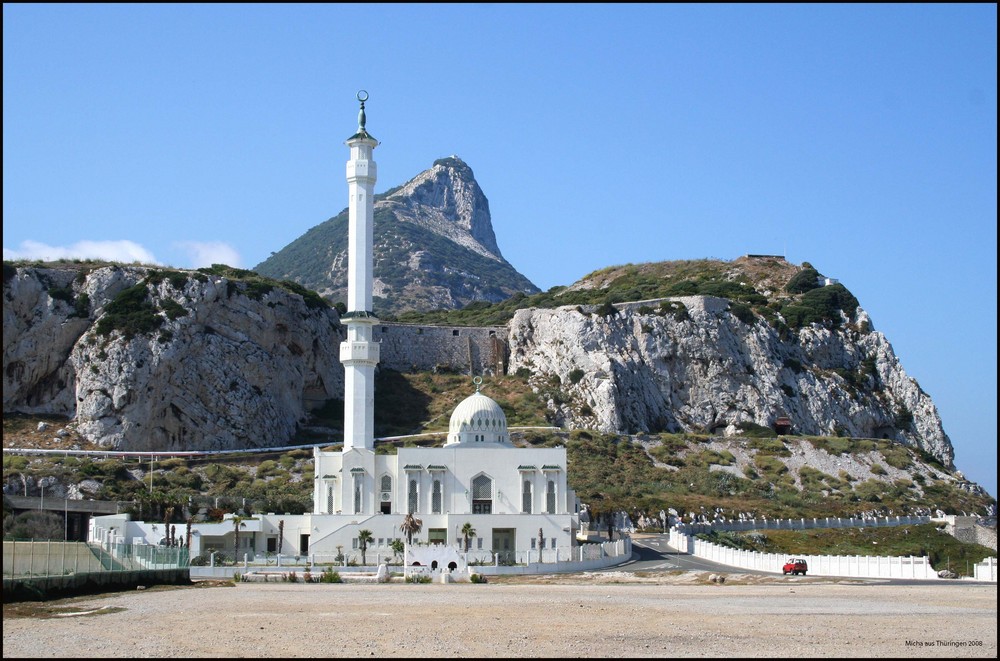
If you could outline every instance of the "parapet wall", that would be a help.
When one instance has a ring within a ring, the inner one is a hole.
[[[374,327],[373,339],[381,344],[379,365],[399,372],[444,370],[472,374],[502,375],[506,372],[508,352],[507,327],[464,327],[426,326],[392,323],[382,323]]]

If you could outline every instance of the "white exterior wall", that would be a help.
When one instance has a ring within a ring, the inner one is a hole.
[[[380,512],[380,488],[382,475],[392,477],[392,514],[408,514],[408,484],[411,478],[418,482],[418,506],[414,514],[432,514],[431,494],[433,481],[440,478],[443,488],[441,513],[472,513],[471,484],[476,476],[484,474],[493,481],[493,513],[522,514],[521,490],[525,479],[533,483],[532,513],[546,513],[546,490],[549,479],[556,483],[556,514],[576,514],[575,495],[568,489],[566,479],[566,454],[564,448],[527,449],[485,443],[480,446],[463,445],[441,448],[400,448],[397,455],[378,455],[373,452],[355,449],[339,452],[314,451],[315,470],[314,505],[313,512],[319,514],[354,514],[353,474],[363,475],[363,508],[356,514],[373,515]],[[329,488],[335,489],[334,508],[329,508]],[[533,471],[521,471],[518,466],[535,466]],[[430,466],[444,466],[446,470],[430,470]],[[558,466],[560,470],[544,470],[544,466]],[[421,468],[406,470],[407,465]]]
[[[339,544],[345,553],[353,547],[353,542],[360,530],[369,529],[376,539],[402,538],[399,526],[408,511],[409,480],[414,479],[418,485],[418,501],[414,516],[422,520],[422,529],[415,540],[427,541],[430,529],[445,529],[447,545],[461,544],[460,528],[470,522],[483,540],[483,550],[492,549],[492,529],[499,528],[513,531],[515,551],[530,551],[541,527],[548,549],[554,537],[558,547],[573,547],[578,523],[575,494],[566,485],[566,453],[564,448],[521,448],[485,443],[480,445],[462,445],[440,448],[399,448],[397,455],[378,455],[371,451],[354,449],[343,452],[314,451],[316,484],[314,491],[314,515],[311,520],[310,554],[335,554]],[[472,514],[472,480],[483,473],[493,481],[491,514]],[[384,474],[392,478],[391,512],[381,514],[380,486]],[[521,488],[525,478],[533,483],[532,514],[522,514]],[[353,509],[353,475],[362,478],[362,509],[356,515]],[[432,513],[432,485],[436,478],[442,482],[441,513]],[[551,478],[556,485],[555,514],[546,513],[546,485]],[[332,512],[327,491],[332,488],[335,494]],[[535,466],[535,471],[518,471],[519,466]],[[558,466],[560,470],[543,471],[543,466]],[[443,466],[445,470],[430,470],[431,466]]]

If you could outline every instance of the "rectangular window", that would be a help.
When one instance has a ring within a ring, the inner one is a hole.
[[[531,543],[530,547],[532,550],[536,549],[536,540],[535,538],[531,538]]]

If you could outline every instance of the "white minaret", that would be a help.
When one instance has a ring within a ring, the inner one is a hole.
[[[356,95],[360,103],[358,131],[345,142],[350,148],[350,158],[347,163],[346,172],[349,189],[348,286],[348,312],[341,317],[347,327],[347,340],[341,344],[340,357],[345,369],[345,407],[343,452],[355,449],[374,450],[374,372],[379,359],[379,344],[372,341],[373,326],[379,322],[372,313],[374,189],[377,176],[376,164],[372,159],[372,151],[379,143],[365,129],[365,102],[369,95],[363,90]]]

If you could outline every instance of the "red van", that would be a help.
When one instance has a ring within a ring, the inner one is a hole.
[[[789,574],[796,575],[806,575],[808,568],[806,560],[801,558],[789,558],[783,566],[783,574],[785,575]]]

